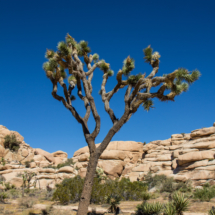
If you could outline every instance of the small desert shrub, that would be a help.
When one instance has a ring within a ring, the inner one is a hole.
[[[15,188],[15,185],[11,184],[8,182],[4,184],[5,186],[5,190],[7,190],[5,191],[10,190]]]
[[[188,198],[185,198],[184,194],[177,192],[175,193],[174,193],[172,198],[173,200],[173,202],[172,202],[175,207],[176,211],[178,215],[183,215],[183,212],[187,211],[189,207],[189,205],[190,203]]]
[[[195,192],[193,194],[193,198],[196,199],[200,200],[201,201],[205,201],[209,202],[211,199],[215,197],[215,188],[213,187],[205,187],[204,185],[203,189],[199,189],[195,190]]]
[[[131,182],[129,179],[115,180],[106,179],[103,184],[99,178],[95,178],[94,181],[91,197],[91,203],[101,204],[106,203],[106,196],[108,196],[113,195],[118,196],[123,200],[142,200],[142,193],[147,191],[147,185],[144,183],[139,181]],[[53,200],[61,201],[59,202],[62,204],[68,204],[69,202],[73,203],[79,201],[81,194],[83,188],[84,180],[78,176],[73,178],[68,179],[64,179],[62,183],[57,185],[53,195]]]
[[[143,192],[142,195],[142,200],[146,201],[150,199],[151,197],[150,193],[146,192]]]
[[[177,185],[177,189],[175,190],[179,190],[179,191],[184,193],[191,192],[192,192],[193,188],[192,186],[192,182],[189,180],[185,182],[179,182]]]
[[[186,183],[182,182],[177,183],[172,177],[168,177],[164,175],[158,175],[152,176],[152,174],[150,173],[145,176],[145,181],[148,185],[149,189],[150,189],[154,187],[158,187],[161,193],[166,192],[171,193],[179,190],[182,192],[191,192],[192,190],[191,182],[190,181],[184,182]]]
[[[63,163],[57,165],[57,167],[58,169],[63,167],[66,166],[74,165],[73,159],[72,158],[68,158],[70,159],[66,159],[68,160]]]
[[[7,193],[4,192],[0,192],[0,201],[4,201],[7,197],[8,199],[8,197]]]
[[[112,195],[107,196],[106,201],[106,203],[110,204],[110,206],[108,210],[110,213],[116,213],[118,205],[120,204],[121,198],[120,196],[111,194]]]
[[[0,184],[4,183],[5,181],[6,180],[4,176],[0,175]]]
[[[15,135],[13,134],[11,135],[6,135],[4,138],[4,147],[7,148],[8,148],[12,151],[18,151],[18,150],[20,146],[19,146],[21,142],[17,140]]]
[[[16,189],[12,189],[8,191],[7,190],[7,194],[10,199],[15,199],[21,197],[22,193],[21,194],[21,190]]]
[[[215,215],[215,208],[214,205],[211,209],[211,210],[208,211],[208,215]]]
[[[137,208],[136,215],[157,215],[161,214],[163,207],[163,205],[162,204],[158,202],[154,203],[150,203],[144,202],[142,204],[138,205],[137,204]]]
[[[163,215],[176,215],[176,209],[172,202],[165,204],[164,207],[163,211]]]
[[[33,208],[31,207],[35,204],[36,200],[32,198],[28,198],[30,197],[26,198],[23,198],[19,199],[19,206],[26,208]]]
[[[150,174],[149,172],[145,177],[144,181],[148,184],[148,188],[150,189],[156,186],[159,186],[168,178],[164,175],[158,175],[152,176],[151,172]]]

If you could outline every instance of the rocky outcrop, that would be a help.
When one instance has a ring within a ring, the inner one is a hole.
[[[144,176],[149,173],[156,174],[164,174],[171,177],[178,181],[185,181],[189,179],[193,180],[197,184],[205,183],[207,181],[215,180],[215,136],[215,122],[212,127],[206,128],[198,129],[186,134],[173,134],[168,140],[158,140],[145,144],[140,142],[128,141],[114,141],[110,143],[99,159],[98,166],[103,169],[105,174],[112,179],[126,177],[133,181],[136,180],[144,180]],[[73,160],[76,162],[75,167],[85,176],[82,172],[86,172],[87,165],[89,158],[89,152],[88,147],[84,147],[74,153]]]
[[[70,166],[61,168],[58,170],[51,168],[43,168],[49,166],[55,166],[66,161],[68,156],[66,152],[60,151],[50,153],[38,148],[34,149],[24,142],[24,138],[17,132],[8,130],[5,126],[0,125],[0,174],[5,178],[6,182],[13,184],[17,187],[21,187],[23,183],[22,176],[25,172],[34,172],[35,174],[31,181],[31,188],[35,187],[46,188],[47,186],[54,187],[56,183],[61,182],[64,178],[68,178],[73,177],[78,174],[77,170]],[[12,135],[13,133],[16,137],[16,138],[20,143],[18,151],[16,152],[4,148],[4,137],[7,135]],[[29,166],[30,167],[26,168],[26,161],[29,161]]]
[[[187,134],[172,134],[170,139],[153,141],[147,144],[141,142],[129,141],[112,141],[108,146],[101,156],[98,163],[98,168],[102,169],[103,174],[112,179],[121,178],[130,178],[131,181],[140,180],[144,180],[145,175],[149,173],[161,175],[162,174],[173,178],[178,181],[186,181],[190,179],[198,186],[206,182],[215,183],[215,123],[212,127],[199,129],[193,131]],[[53,187],[64,179],[74,177],[78,175],[85,177],[90,156],[88,147],[84,147],[76,151],[73,157],[74,165],[61,167],[60,169],[50,168],[46,166],[55,166],[66,161],[68,156],[65,152],[59,151],[51,153],[45,151],[41,149],[34,149],[24,142],[24,139],[18,132],[10,131],[4,126],[0,126],[0,160],[3,156],[5,163],[1,162],[0,167],[0,174],[4,177],[6,181],[18,187],[22,186],[22,175],[26,172],[34,172],[35,174],[30,183],[31,188],[35,187],[40,188]],[[4,148],[4,136],[14,134],[21,143],[18,151],[14,152]],[[29,168],[25,168],[26,161],[30,161]],[[96,147],[100,146],[97,143]]]

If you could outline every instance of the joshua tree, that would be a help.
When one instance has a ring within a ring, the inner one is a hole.
[[[116,86],[110,91],[106,93],[106,85],[109,78],[113,76],[113,72],[110,68],[110,64],[106,63],[105,60],[99,60],[99,54],[92,54],[87,42],[85,41],[76,42],[68,33],[65,42],[58,42],[57,51],[49,50],[46,51],[46,57],[48,61],[44,63],[43,68],[53,85],[52,96],[59,101],[70,111],[73,116],[82,127],[84,136],[89,148],[90,156],[83,190],[79,204],[78,215],[83,215],[87,214],[87,210],[90,200],[94,176],[99,157],[109,144],[112,138],[137,110],[142,105],[147,112],[153,107],[153,99],[157,98],[161,101],[173,101],[176,96],[188,90],[189,85],[199,78],[200,72],[196,70],[190,72],[186,69],[180,68],[167,75],[160,76],[156,76],[159,68],[159,60],[160,56],[158,52],[153,52],[153,49],[149,46],[143,50],[145,62],[151,64],[152,70],[148,75],[144,74],[132,75],[130,74],[134,68],[134,59],[129,56],[124,60],[122,68],[118,72],[116,76],[117,82]],[[100,117],[98,113],[92,93],[92,78],[97,67],[101,70],[103,79],[100,92],[101,98],[104,103],[104,107],[110,118],[113,124],[111,128],[107,133],[100,145],[97,148],[94,141],[99,133],[101,124]],[[124,99],[124,113],[118,118],[110,106],[110,100],[121,88],[126,88]],[[86,113],[83,117],[79,115],[73,104],[75,98],[73,94],[75,88],[77,88],[77,95],[83,102],[86,109]],[[87,124],[91,112],[95,121],[95,128],[91,134]],[[61,86],[63,90],[63,94],[59,96],[58,89]],[[160,87],[156,92],[151,92],[154,87]],[[67,76],[69,74],[67,85],[64,81]],[[86,72],[84,65],[86,65]]]

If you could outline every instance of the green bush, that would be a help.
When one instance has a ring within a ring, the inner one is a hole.
[[[215,197],[215,188],[213,187],[205,187],[204,185],[203,189],[196,189],[193,195],[193,198],[196,199],[200,200],[201,201],[205,201],[209,202],[211,199]]]
[[[172,202],[168,203],[165,205],[164,206],[163,215],[176,215],[176,209]]]
[[[63,163],[57,165],[57,167],[58,169],[63,167],[66,166],[74,165],[74,163],[72,159],[73,158],[68,158],[70,159],[66,159],[68,160]]]
[[[114,196],[118,196],[123,200],[142,200],[142,194],[148,190],[147,185],[142,182],[137,181],[133,182],[132,183],[129,179],[115,180],[106,179],[103,184],[99,178],[94,178],[94,182],[92,192],[91,199],[91,203],[101,204],[106,203],[107,196],[114,195]],[[76,177],[68,179],[64,179],[64,181],[56,186],[57,189],[55,191],[53,195],[53,200],[61,201],[59,202],[62,204],[68,204],[69,202],[73,203],[79,201],[81,194],[84,182],[84,179],[81,179],[80,176],[76,176]]]
[[[215,208],[213,207],[212,206],[211,210],[208,211],[208,215],[215,215]]]
[[[149,200],[151,197],[150,193],[146,192],[143,192],[142,195],[142,199],[145,201]]]
[[[116,213],[117,209],[117,206],[120,204],[121,198],[119,195],[110,194],[112,195],[107,196],[106,201],[106,203],[110,204],[110,206],[108,210],[108,212],[112,213]]]
[[[173,199],[173,204],[175,207],[176,211],[178,215],[183,215],[183,212],[188,210],[189,206],[190,203],[188,198],[185,198],[184,194],[177,192],[175,194],[174,192]]]
[[[1,192],[0,195],[0,201],[2,201],[3,202],[8,196],[5,192]]]
[[[13,134],[11,135],[6,135],[4,138],[4,147],[7,148],[8,148],[12,151],[18,151],[21,142],[17,140],[15,135]]]
[[[168,177],[164,175],[158,175],[152,176],[151,172],[150,174],[149,172],[145,177],[145,181],[148,185],[149,189],[154,188],[152,187],[157,187],[159,188],[161,193],[166,192],[171,193],[179,190],[182,192],[191,192],[192,190],[191,182],[190,181],[184,182],[179,182],[179,183],[175,181],[172,177]]]
[[[15,188],[15,185],[11,184],[8,182],[4,184],[5,186],[5,190],[7,190],[5,191],[10,190]]]
[[[144,202],[142,204],[138,205],[137,204],[137,208],[136,215],[157,215],[161,214],[163,207],[163,205],[162,204],[158,202],[154,203],[150,203]]]

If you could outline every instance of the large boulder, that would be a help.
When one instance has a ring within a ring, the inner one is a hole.
[[[49,162],[55,163],[55,159],[53,155],[50,153],[43,150],[39,148],[35,148],[37,149],[34,149],[34,154],[37,155],[41,155],[45,157]]]
[[[203,136],[207,136],[215,133],[215,128],[213,125],[213,127],[198,129],[191,132],[191,138],[202,137]]]
[[[124,151],[116,150],[105,150],[100,157],[100,159],[109,160],[123,160],[125,159],[127,155]]]
[[[124,162],[120,160],[102,160],[100,161],[98,166],[103,169],[106,175],[110,175],[115,177],[119,177],[122,173],[124,165]]]
[[[202,151],[192,152],[181,155],[178,157],[178,161],[179,165],[183,165],[183,164],[191,162],[204,160],[207,159],[214,159],[214,154],[215,152],[207,150],[208,151]]]
[[[52,154],[54,157],[67,158],[68,158],[68,154],[66,152],[60,151],[55,151],[57,152],[53,152]]]

